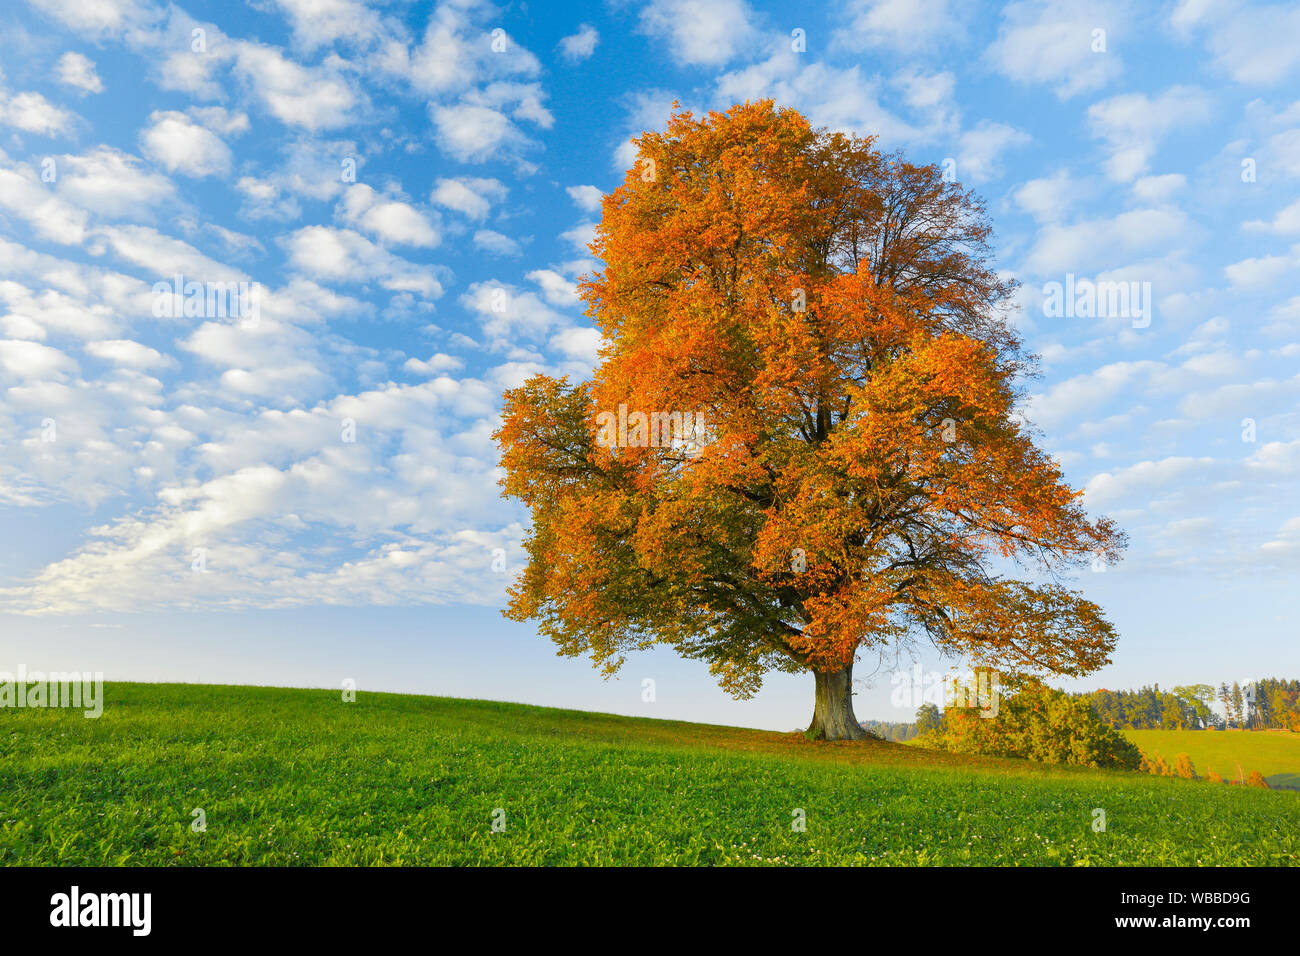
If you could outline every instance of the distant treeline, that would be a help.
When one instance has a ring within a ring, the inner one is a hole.
[[[1170,691],[1161,690],[1158,684],[1133,691],[1100,690],[1069,695],[1086,700],[1100,720],[1117,729],[1236,729],[1257,730],[1284,729],[1300,733],[1300,681],[1269,678],[1247,683],[1221,683],[1217,688],[1207,684],[1176,686]],[[862,722],[862,727],[884,739],[902,742],[943,726],[939,707],[927,703],[917,713],[918,723],[902,723],[871,720]],[[1222,709],[1222,714],[1212,708],[1215,703]]]
[[[1239,682],[1221,683],[1217,688],[1208,684],[1177,686],[1169,691],[1162,691],[1157,684],[1134,691],[1113,691],[1104,689],[1076,695],[1087,700],[1100,719],[1119,729],[1247,729],[1251,730],[1284,729],[1300,732],[1300,681],[1269,678],[1243,684]],[[1216,712],[1212,706],[1217,703],[1223,712]]]

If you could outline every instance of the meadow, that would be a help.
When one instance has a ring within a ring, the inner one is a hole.
[[[1294,865],[1300,858],[1300,795],[1115,772],[1046,767],[1015,760],[957,757],[881,741],[828,744],[789,734],[458,699],[362,693],[350,704],[336,691],[200,685],[106,684],[103,717],[56,709],[0,711],[0,865],[340,865],[463,864],[754,865]],[[1094,830],[1095,810],[1105,811],[1105,830]]]
[[[1150,756],[1157,751],[1172,765],[1178,753],[1188,753],[1199,776],[1206,776],[1211,768],[1226,780],[1236,780],[1258,769],[1271,787],[1300,790],[1300,734],[1282,730],[1268,731],[1136,730],[1127,729],[1122,732]]]

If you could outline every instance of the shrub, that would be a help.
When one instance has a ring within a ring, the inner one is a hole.
[[[1036,683],[1001,699],[996,718],[984,718],[976,708],[948,708],[943,729],[927,735],[924,744],[955,753],[1018,757],[1049,764],[1137,770],[1142,758],[1141,751],[1118,731],[1099,720],[1086,700]]]
[[[1221,784],[1224,782],[1222,777],[1218,773],[1207,767],[1207,773],[1206,780],[1211,783],[1216,783]]]
[[[1252,770],[1249,775],[1246,782],[1247,786],[1269,789],[1269,785],[1261,773],[1257,770]]]
[[[1186,753],[1179,753],[1176,758],[1175,767],[1175,772],[1178,777],[1185,779],[1197,779],[1197,775],[1193,763],[1190,758]]]

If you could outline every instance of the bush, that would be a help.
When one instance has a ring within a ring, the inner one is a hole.
[[[1190,758],[1186,753],[1179,753],[1176,758],[1175,768],[1175,772],[1178,777],[1185,779],[1197,779],[1197,775],[1193,763]]]
[[[1224,782],[1222,777],[1218,773],[1207,767],[1207,773],[1206,780],[1211,783],[1216,783],[1221,784]]]
[[[1115,729],[1099,720],[1085,699],[1074,697],[1040,684],[1031,684],[1013,695],[1002,697],[996,718],[983,718],[977,708],[948,708],[943,729],[926,735],[922,744],[955,753],[1018,757],[1049,764],[1136,770],[1142,759],[1141,751]]]
[[[1247,786],[1269,789],[1269,785],[1261,773],[1257,770],[1252,770],[1249,775],[1246,782]]]

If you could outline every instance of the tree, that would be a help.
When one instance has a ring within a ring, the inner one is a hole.
[[[1220,784],[1225,783],[1223,779],[1218,773],[1207,767],[1207,771],[1206,780],[1211,783],[1216,783]]]
[[[1231,688],[1231,706],[1234,724],[1238,728],[1244,728],[1243,703],[1244,705],[1243,697],[1239,683],[1234,681]]]
[[[1176,757],[1174,772],[1178,777],[1186,779],[1196,779],[1197,775],[1192,761],[1188,754],[1184,753],[1179,753]]]
[[[941,730],[944,721],[936,704],[930,703],[925,703],[918,710],[915,716],[915,724],[918,735]]]
[[[1186,706],[1190,710],[1194,724],[1202,728],[1207,728],[1213,726],[1214,718],[1210,705],[1214,698],[1214,689],[1211,685],[1203,684],[1176,686],[1173,692]]]
[[[1270,789],[1266,780],[1260,771],[1256,770],[1252,770],[1249,775],[1246,781],[1246,786],[1256,787],[1266,789]]]
[[[1177,698],[1169,694],[1165,700],[1160,722],[1161,728],[1169,730],[1180,730],[1185,728],[1185,719],[1183,710]]]
[[[1086,700],[1032,681],[1026,681],[1024,686],[1002,700],[996,717],[988,720],[973,708],[951,708],[946,712],[943,727],[926,743],[955,753],[1018,757],[1042,763],[1135,770],[1142,768],[1146,759],[1141,750],[1118,731],[1099,719]]]
[[[708,664],[724,689],[741,698],[755,693],[769,669],[814,674],[815,704],[810,734],[832,740],[864,737],[852,708],[852,669],[859,652],[929,639],[940,652],[1003,672],[1084,675],[1107,662],[1117,639],[1098,607],[1052,578],[1038,585],[999,574],[1014,561],[1053,573],[1090,561],[1118,561],[1124,536],[1106,518],[1091,520],[1016,412],[1019,380],[1031,367],[1005,315],[1014,287],[990,266],[984,205],[934,166],[918,166],[874,150],[872,141],[813,129],[799,113],[763,101],[698,118],[676,112],[664,132],[646,132],[622,185],[605,199],[592,250],[605,265],[579,287],[605,342],[593,380],[575,385],[540,374],[506,393],[500,442],[505,491],[531,508],[527,568],[511,591],[508,617],[535,620],[565,655],[586,655],[611,674],[628,651],[662,643]]]

